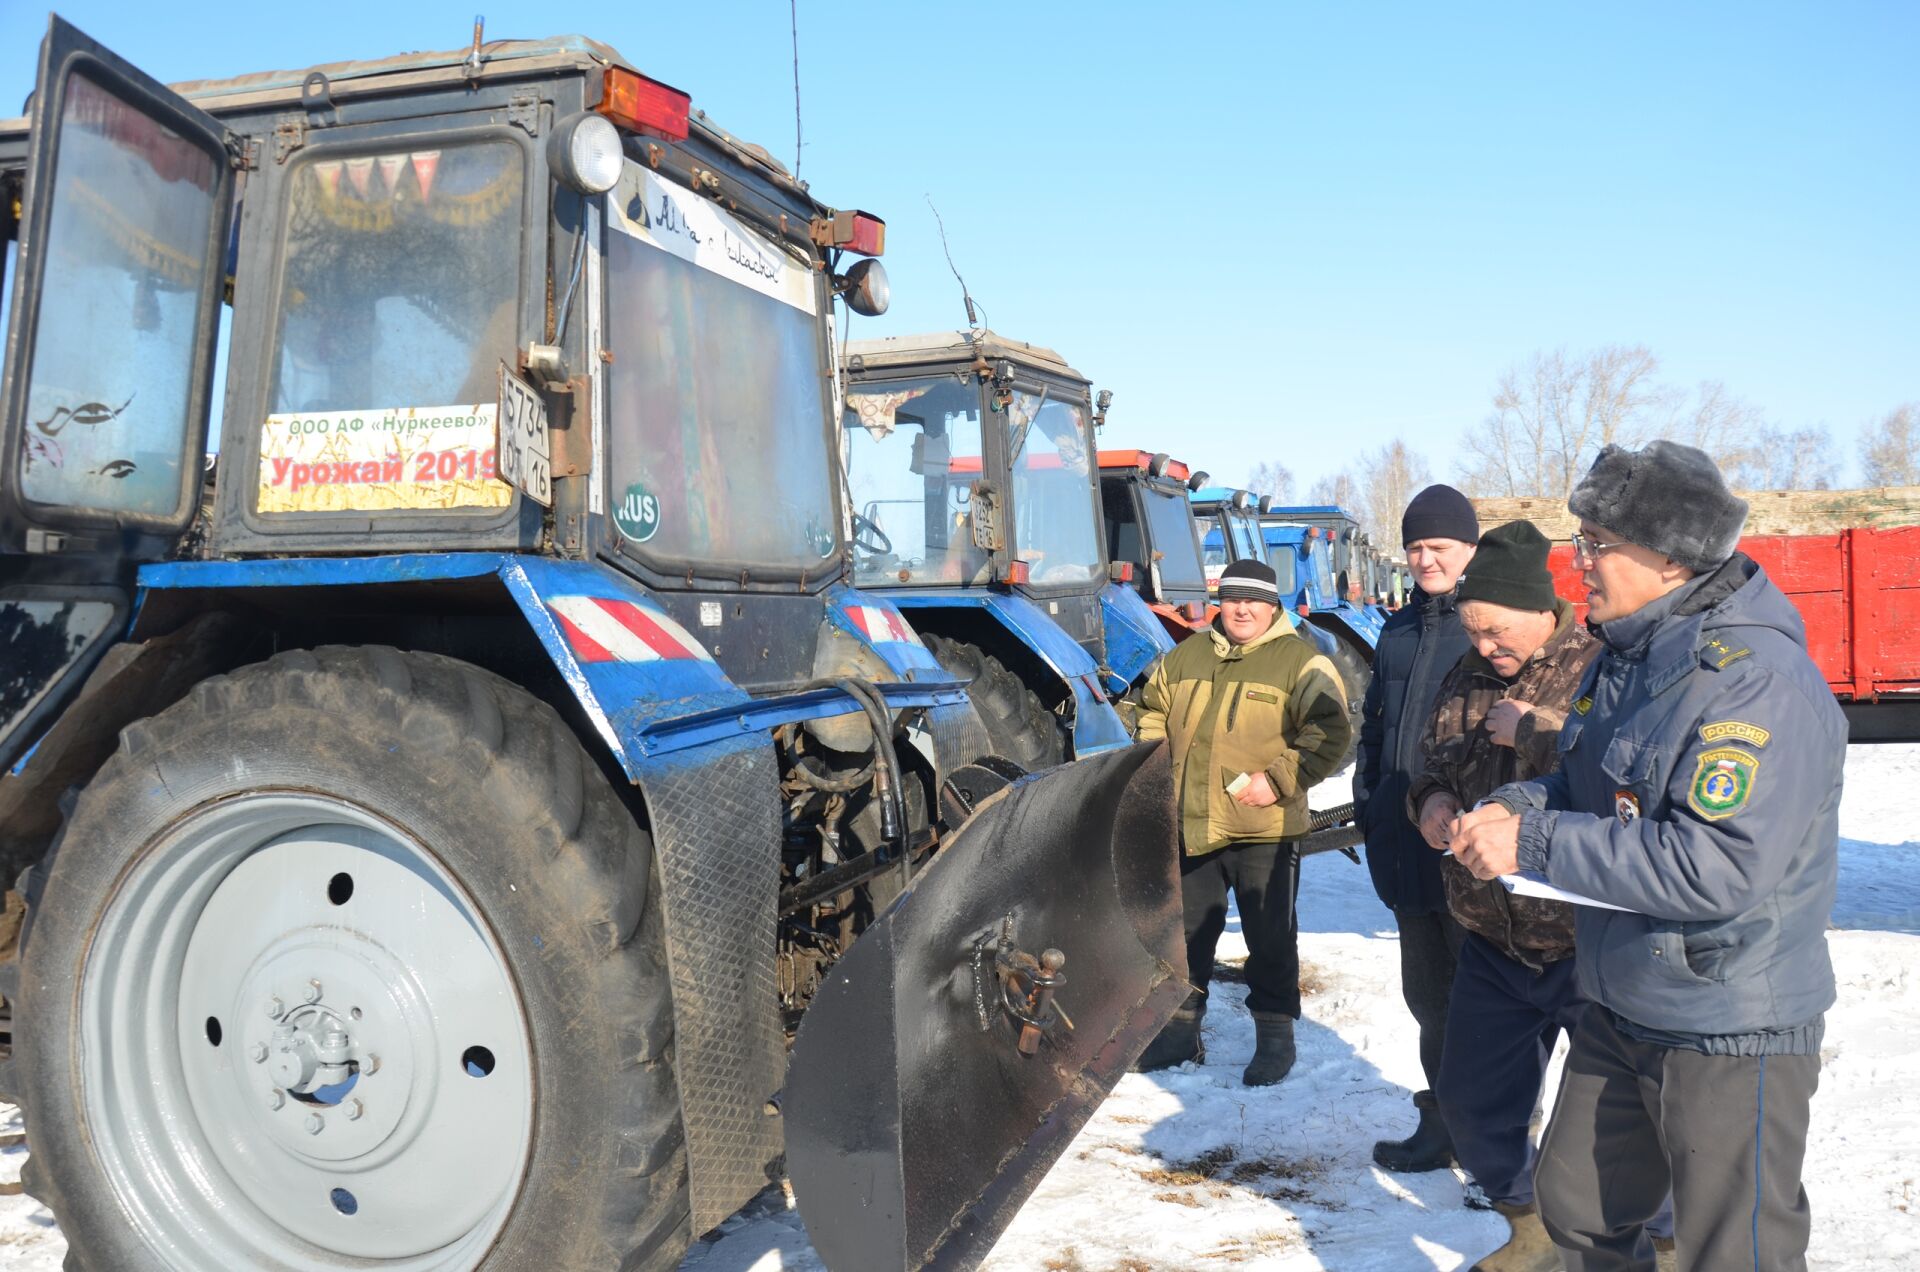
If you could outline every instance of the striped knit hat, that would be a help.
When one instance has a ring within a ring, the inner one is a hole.
[[[1277,585],[1277,575],[1269,565],[1250,559],[1242,559],[1227,566],[1219,579],[1218,596],[1219,600],[1237,599],[1263,601],[1277,605],[1280,601]]]

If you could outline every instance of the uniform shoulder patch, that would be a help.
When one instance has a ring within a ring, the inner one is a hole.
[[[1760,761],[1749,752],[1735,747],[1717,747],[1706,750],[1698,756],[1696,770],[1689,787],[1688,804],[1695,812],[1709,820],[1722,820],[1739,812],[1749,801],[1755,785]]]
[[[1585,715],[1589,713],[1593,704],[1592,696],[1582,696],[1572,704],[1573,710],[1576,714]]]
[[[1755,746],[1764,747],[1770,741],[1771,733],[1762,727],[1741,721],[1729,720],[1704,724],[1700,731],[1701,741],[1712,743],[1732,739],[1747,742]]]

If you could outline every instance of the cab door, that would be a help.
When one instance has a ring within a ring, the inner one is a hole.
[[[0,398],[0,711],[0,770],[11,765],[128,624],[135,567],[174,550],[200,510],[214,350],[234,180],[233,139],[217,122],[55,16],[42,43],[23,170]]]

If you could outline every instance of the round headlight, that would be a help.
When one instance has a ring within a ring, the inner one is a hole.
[[[620,133],[609,119],[596,113],[584,112],[562,122],[551,137],[548,146],[549,165],[557,179],[582,194],[598,194],[612,189],[619,179],[623,161]]]
[[[866,316],[878,316],[885,313],[890,303],[890,286],[885,269],[878,260],[863,258],[855,263],[845,275],[835,280],[836,289],[840,291],[853,311]]]

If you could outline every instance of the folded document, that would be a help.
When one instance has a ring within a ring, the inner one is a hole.
[[[1573,904],[1626,912],[1630,912],[1627,907],[1619,906],[1556,887],[1547,881],[1545,877],[1535,872],[1528,871],[1499,876],[1500,882],[1511,892],[1517,895],[1564,901]]]

